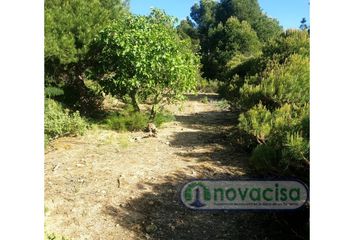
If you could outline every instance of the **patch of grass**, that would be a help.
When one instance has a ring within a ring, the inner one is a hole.
[[[154,125],[155,123],[156,127],[160,127],[163,123],[172,122],[170,121],[175,121],[175,116],[172,114],[168,112],[160,112],[158,113],[157,113],[155,118],[154,121]]]
[[[208,97],[206,95],[201,101],[202,103],[207,104],[209,101]]]
[[[118,113],[113,113],[109,114],[103,122],[103,126],[108,129],[116,130],[121,132],[128,131],[140,131],[145,129],[150,121],[149,118],[149,114],[144,112],[136,112],[132,109],[130,105],[128,106]],[[153,123],[158,127],[167,122],[174,121],[175,119],[174,115],[167,112],[158,112],[155,117]]]
[[[124,148],[128,148],[130,144],[128,137],[125,135],[123,137],[122,135],[120,139],[119,137],[119,146],[123,148],[124,150]]]
[[[230,107],[230,105],[227,100],[224,99],[219,101],[218,100],[217,105],[218,107],[223,110],[228,110]]]
[[[148,121],[148,117],[146,114],[138,112],[121,112],[123,113],[118,113],[110,114],[105,120],[105,125],[107,128],[119,131],[136,131],[143,130],[147,125]]]

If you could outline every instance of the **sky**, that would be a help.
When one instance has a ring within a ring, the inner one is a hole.
[[[264,12],[269,16],[277,19],[280,23],[285,29],[290,28],[298,28],[300,25],[300,21],[304,16],[309,24],[309,0],[259,0],[259,3]],[[194,4],[199,2],[199,0],[130,0],[130,7],[132,12],[136,14],[145,15],[150,13],[150,7],[154,7],[165,10],[166,13],[176,17],[180,20],[185,19],[190,13],[190,9]]]

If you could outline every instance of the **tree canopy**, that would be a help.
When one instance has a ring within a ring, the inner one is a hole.
[[[245,60],[250,56],[256,56],[260,53],[261,46],[281,33],[282,29],[277,20],[269,17],[261,10],[257,0],[222,0],[219,2],[211,0],[200,0],[200,2],[193,5],[190,16],[194,20],[195,25],[191,24],[187,29],[185,26],[186,22],[181,22],[181,27],[182,31],[193,39],[199,36],[200,48],[200,53],[202,57],[202,67],[203,76],[209,79],[213,79],[224,80],[225,74],[218,74],[221,72],[225,73],[233,67]],[[197,30],[198,35],[190,29],[192,27]],[[227,63],[230,63],[227,68]]]
[[[85,86],[83,81],[87,63],[86,55],[91,41],[101,28],[113,20],[128,14],[128,6],[129,2],[125,0],[99,0],[95,1],[75,0],[45,0],[45,47],[44,51],[45,67],[45,87],[59,87],[65,93],[57,98],[72,108],[80,109],[83,112],[90,114],[94,109],[98,108],[99,100]]]
[[[122,97],[127,94],[131,97],[132,103],[136,111],[139,111],[138,100],[150,100],[152,104],[152,109],[151,114],[152,118],[156,112],[157,105],[163,102],[169,102],[181,98],[185,92],[192,90],[195,86],[199,70],[199,59],[191,49],[190,42],[185,40],[181,40],[174,26],[174,19],[166,15],[164,12],[154,9],[149,16],[128,16],[122,19],[116,20],[101,31],[91,47],[92,51],[92,59],[95,63],[92,69],[92,73],[106,92],[118,97]]]

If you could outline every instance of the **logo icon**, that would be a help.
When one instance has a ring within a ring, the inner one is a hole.
[[[190,203],[190,206],[197,208],[200,208],[205,206],[206,204],[203,202],[210,201],[211,195],[209,190],[203,182],[194,182],[190,184],[189,184],[185,191],[184,192],[184,199]]]

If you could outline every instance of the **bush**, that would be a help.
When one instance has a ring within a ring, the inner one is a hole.
[[[160,127],[163,123],[174,121],[175,121],[175,116],[167,112],[161,112],[157,113],[154,120],[154,125],[155,123],[156,127]]]
[[[235,106],[239,106],[243,112],[239,115],[238,129],[247,133],[253,139],[254,143],[249,146],[256,146],[253,151],[250,161],[251,165],[257,170],[265,172],[272,172],[276,171],[280,174],[295,174],[302,177],[304,181],[308,181],[309,157],[309,89],[310,85],[309,80],[310,77],[308,43],[309,39],[307,33],[294,31],[285,33],[282,38],[275,40],[265,48],[266,52],[262,58],[267,60],[266,67],[262,72],[245,78],[241,87],[231,90],[238,95],[233,100]],[[235,81],[236,86],[240,86],[240,82]]]
[[[72,113],[67,109],[63,108],[63,106],[59,103],[54,100],[50,99],[45,99],[45,123],[44,127],[45,131],[45,138],[46,142],[54,138],[66,135],[82,135],[86,131],[89,126],[85,119],[81,117],[78,111]]]
[[[214,93],[218,92],[219,86],[219,81],[215,80],[210,80],[202,79],[202,77],[198,83],[197,87],[197,91],[203,93]]]
[[[277,164],[277,154],[275,150],[272,147],[265,144],[261,144],[263,145],[258,145],[254,150],[250,159],[250,165],[260,172],[268,171],[274,168]]]
[[[119,113],[113,113],[107,116],[108,117],[104,120],[104,124],[107,128],[119,131],[137,131],[144,130],[147,126],[149,122],[149,114],[141,112],[135,112],[133,106],[129,105]],[[162,125],[163,123],[172,121],[176,120],[174,116],[168,113],[164,112],[158,112],[155,117],[153,123],[158,127]]]
[[[142,130],[147,127],[148,121],[148,117],[146,114],[139,112],[132,112],[128,113],[126,112],[122,112],[124,113],[117,114],[115,113],[108,116],[105,121],[106,126],[110,129],[116,130],[119,131],[137,131]]]
[[[246,111],[254,105],[258,104],[260,100],[267,105],[273,104],[276,108],[276,104],[267,101],[272,100],[271,98],[276,95],[279,90],[284,92],[277,100],[283,101],[290,97],[290,101],[296,98],[307,98],[309,94],[308,88],[297,88],[301,85],[296,83],[298,76],[308,83],[309,75],[309,35],[307,31],[292,30],[288,30],[279,37],[271,41],[262,48],[263,55],[251,58],[231,69],[227,75],[227,79],[220,87],[219,92],[221,96],[229,101],[232,108],[239,110]],[[262,86],[265,91],[259,91],[259,85],[265,79],[269,80]],[[244,94],[251,94],[249,96],[241,98]]]

